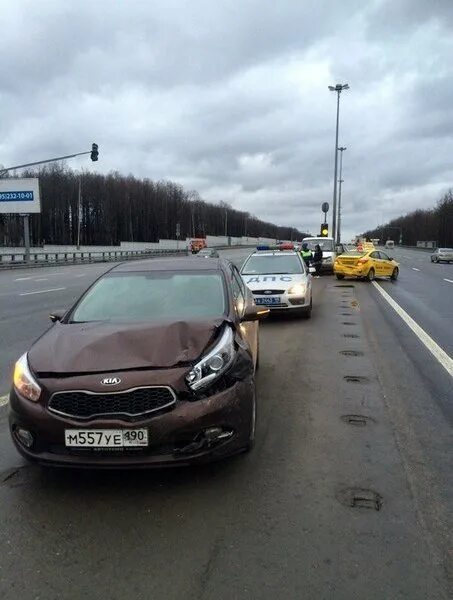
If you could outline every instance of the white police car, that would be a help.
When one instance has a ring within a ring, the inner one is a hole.
[[[312,306],[312,277],[303,260],[297,252],[280,250],[266,247],[259,247],[258,251],[251,254],[244,263],[240,271],[244,282],[252,292],[257,305],[264,305],[273,311],[296,311],[308,318],[311,316]]]

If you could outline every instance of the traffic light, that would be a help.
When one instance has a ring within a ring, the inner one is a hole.
[[[329,233],[328,223],[323,223],[322,225],[321,223],[320,233],[321,237],[328,237]]]
[[[95,143],[92,144],[91,159],[93,161],[97,161],[98,159],[98,145]]]

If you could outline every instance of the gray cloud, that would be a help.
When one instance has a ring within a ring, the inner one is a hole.
[[[3,30],[0,39],[0,162],[6,165],[84,149],[94,140],[100,145],[100,162],[91,167],[103,171],[116,170],[157,179],[170,178],[198,191],[205,199],[216,202],[223,200],[268,220],[316,230],[319,225],[321,201],[331,200],[334,146],[335,96],[326,89],[329,84],[348,80],[352,89],[342,95],[340,143],[348,148],[344,155],[344,231],[348,236],[418,207],[432,205],[451,184],[453,117],[453,3],[449,0],[370,0],[265,2],[250,0],[237,4],[222,0],[173,0],[116,2],[1,0]],[[88,166],[83,159],[70,163],[79,168]]]

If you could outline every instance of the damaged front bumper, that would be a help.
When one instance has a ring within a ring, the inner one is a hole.
[[[131,422],[116,418],[96,418],[82,423],[78,420],[53,414],[48,409],[46,403],[33,403],[21,397],[13,390],[10,396],[10,412],[9,419],[12,438],[19,452],[28,459],[43,464],[53,466],[92,468],[127,468],[187,465],[215,460],[240,452],[249,444],[255,416],[255,389],[254,378],[251,374],[227,388],[197,400],[179,399],[169,410]],[[135,448],[69,448],[65,446],[65,429],[97,429],[146,428],[148,432],[148,446]],[[26,447],[18,433],[25,430],[31,434],[33,441],[32,447]]]

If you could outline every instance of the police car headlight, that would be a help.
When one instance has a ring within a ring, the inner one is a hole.
[[[288,295],[304,295],[306,291],[306,285],[304,284],[297,284],[293,286],[287,291]]]
[[[28,364],[27,354],[23,354],[18,360],[15,365],[13,380],[15,389],[19,392],[20,395],[34,402],[38,401],[41,394],[41,388],[36,381],[30,371]]]
[[[186,381],[189,387],[194,391],[205,387],[211,383],[225,372],[233,362],[235,354],[234,341],[234,337],[232,328],[227,326],[215,346],[196,364],[195,364],[186,377]]]

